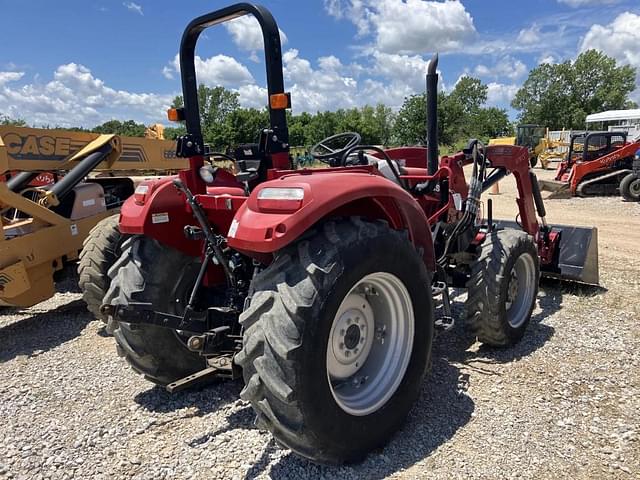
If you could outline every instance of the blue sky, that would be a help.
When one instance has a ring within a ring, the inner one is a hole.
[[[437,1],[410,0],[263,0],[272,11],[282,30],[286,88],[291,91],[294,113],[385,103],[397,109],[405,96],[422,90],[427,62],[433,52],[439,51],[443,88],[450,90],[461,75],[471,74],[489,85],[489,104],[505,108],[531,69],[543,62],[554,62],[575,58],[583,49],[596,48],[640,69],[640,3],[636,0],[535,0],[521,1],[455,0]],[[39,125],[92,126],[112,118],[131,119],[146,123],[165,122],[164,110],[181,88],[175,60],[183,28],[193,17],[230,4],[222,1],[108,0],[23,0],[19,1],[1,1],[4,22],[0,34],[0,112]],[[261,39],[255,21],[247,17],[207,30],[198,47],[198,73],[201,83],[224,86],[239,92],[242,105],[259,107],[266,103]],[[634,91],[633,98],[640,102],[640,91]]]

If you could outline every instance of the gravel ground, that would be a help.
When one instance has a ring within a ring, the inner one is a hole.
[[[640,479],[640,309],[638,305],[640,260],[636,235],[632,247],[601,236],[601,273],[603,288],[581,288],[543,281],[533,321],[522,343],[509,350],[486,349],[468,339],[459,327],[436,338],[432,370],[406,425],[383,450],[372,453],[362,464],[346,467],[316,466],[277,446],[269,435],[254,429],[252,409],[238,398],[242,383],[225,382],[171,396],[133,373],[115,353],[113,339],[104,335],[101,322],[93,321],[69,281],[66,291],[35,307],[21,311],[3,310],[0,326],[0,478],[250,478],[270,476],[274,478],[586,478]],[[628,213],[621,221],[632,233],[640,230],[640,207],[606,198],[605,204]],[[590,198],[577,206],[600,211],[604,201]],[[562,202],[549,209],[567,207]],[[455,306],[461,309],[461,296]]]

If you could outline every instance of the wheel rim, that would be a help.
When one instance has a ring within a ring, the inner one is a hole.
[[[529,315],[529,311],[535,290],[536,275],[535,274],[535,264],[533,258],[528,254],[522,254],[517,259],[511,271],[507,286],[507,293],[505,306],[509,325],[513,328],[517,328],[526,322]]]
[[[636,198],[640,198],[640,179],[635,179],[629,186],[629,190],[632,196]]]
[[[328,341],[326,358],[327,374],[332,395],[340,408],[351,415],[362,416],[375,412],[387,402],[400,385],[410,360],[413,344],[415,319],[410,295],[403,282],[391,273],[378,272],[366,276],[354,285],[342,302],[334,318]]]

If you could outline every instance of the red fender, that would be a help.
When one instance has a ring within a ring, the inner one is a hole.
[[[166,245],[192,256],[200,256],[203,244],[199,241],[187,240],[183,232],[186,225],[196,225],[196,222],[183,194],[178,191],[172,183],[174,176],[142,182],[149,187],[145,198],[142,202],[134,195],[126,200],[121,209],[119,226],[122,233],[143,235],[153,238]],[[217,232],[226,233],[238,208],[246,199],[242,185],[236,182],[234,176],[224,170],[220,170],[214,183],[207,187],[207,194],[197,196]]]
[[[362,172],[326,172],[312,173],[308,171],[303,174],[292,174],[260,184],[237,212],[228,234],[227,242],[230,247],[258,258],[281,249],[295,240],[315,224],[324,218],[346,215],[385,219],[394,229],[406,229],[412,242],[421,253],[427,268],[431,271],[435,271],[435,260],[430,228],[426,216],[415,199],[398,185],[379,175]],[[264,188],[300,188],[304,190],[304,198],[299,202],[257,199]]]

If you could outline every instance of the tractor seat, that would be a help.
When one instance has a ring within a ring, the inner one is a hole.
[[[246,196],[245,191],[242,187],[230,186],[217,186],[213,185],[211,186],[207,186],[207,194],[212,195],[223,195],[242,196]]]

